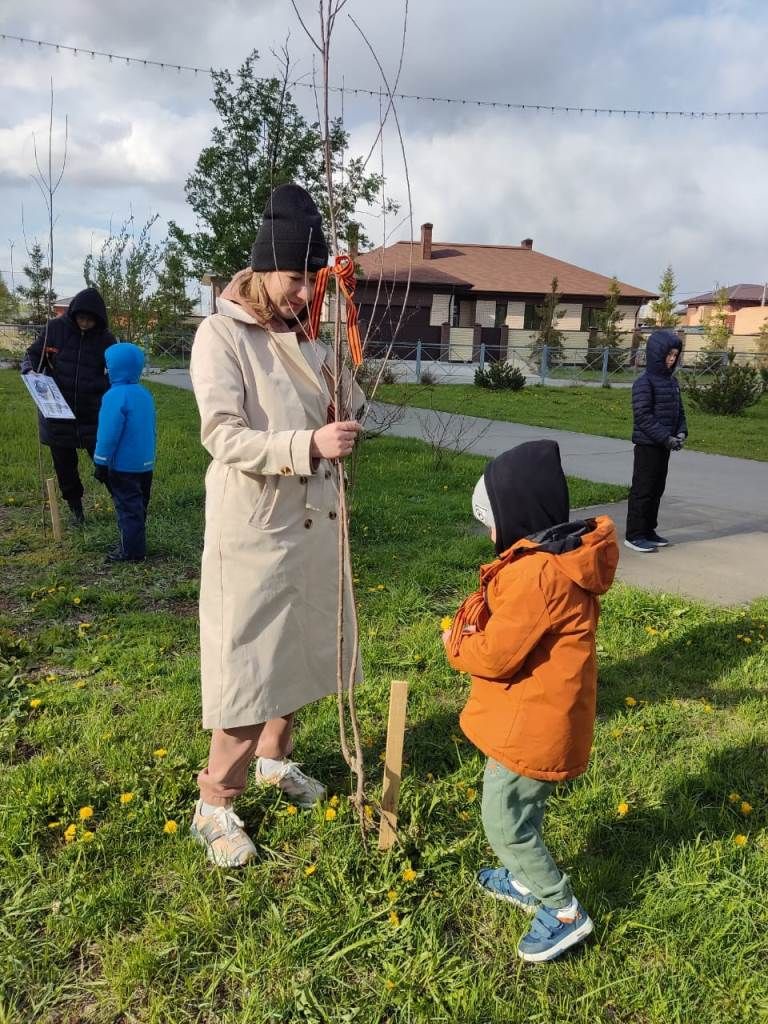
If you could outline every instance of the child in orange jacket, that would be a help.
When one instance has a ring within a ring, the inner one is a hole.
[[[518,953],[524,960],[539,962],[553,959],[589,935],[594,925],[573,894],[568,877],[558,869],[542,839],[541,828],[547,801],[557,782],[577,777],[586,770],[592,743],[596,708],[596,631],[599,614],[599,596],[610,588],[618,561],[615,527],[608,517],[569,522],[569,495],[557,444],[551,440],[524,443],[490,461],[473,494],[473,514],[489,528],[498,558],[480,569],[480,589],[463,603],[443,640],[451,666],[472,676],[470,696],[459,721],[465,734],[488,758],[484,776],[482,818],[488,840],[503,867],[481,869],[477,881],[486,894],[512,903],[534,916],[530,930],[519,942]]]

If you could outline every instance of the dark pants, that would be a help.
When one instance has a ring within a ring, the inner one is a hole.
[[[657,529],[660,502],[665,489],[670,453],[665,447],[654,445],[636,445],[634,449],[634,461],[632,482],[628,504],[626,528],[626,539],[631,540],[646,538]]]
[[[83,485],[78,472],[78,449],[73,447],[50,446],[52,460],[62,497],[70,506],[81,506],[84,492]],[[94,447],[88,446],[86,450],[89,457],[93,458]]]
[[[146,553],[146,517],[150,496],[153,472],[132,473],[109,470],[109,487],[115,507],[120,535],[122,554],[127,558],[144,558]]]

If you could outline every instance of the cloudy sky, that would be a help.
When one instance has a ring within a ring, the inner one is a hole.
[[[412,189],[414,224],[432,220],[436,240],[514,243],[529,235],[543,252],[651,289],[669,261],[675,269],[681,294],[707,290],[715,283],[761,282],[768,278],[768,119],[676,120],[539,114],[401,101],[399,108]],[[410,0],[401,92],[526,103],[698,110],[768,110],[768,9],[762,0],[515,0]],[[69,161],[57,201],[55,286],[61,295],[82,288],[82,259],[132,211],[137,221],[159,213],[158,239],[168,219],[192,226],[183,185],[213,125],[209,78],[0,41],[0,270],[8,281],[12,247],[16,276],[25,257],[22,208],[27,242],[45,235],[45,210],[31,178],[34,167],[33,135],[46,144],[50,78],[54,81],[58,125],[69,117]],[[259,50],[264,75],[277,68],[271,52],[287,39],[297,73],[312,76],[312,51],[287,0],[184,0],[132,0],[131,4],[87,0],[4,0],[1,31],[80,47],[192,65],[236,68],[252,47]],[[332,78],[347,85],[380,88],[379,72],[347,13],[359,22],[389,73],[394,74],[401,43],[403,4],[350,0],[338,22]],[[354,152],[367,153],[376,132],[378,99],[348,96],[343,109]],[[405,174],[396,134],[386,131],[383,157],[390,195],[406,204]],[[310,117],[314,102],[310,89],[296,89],[295,98]],[[298,0],[311,25],[316,20],[316,0]],[[407,237],[409,224],[392,221],[392,239]],[[380,219],[370,216],[366,226],[373,238],[380,234]]]

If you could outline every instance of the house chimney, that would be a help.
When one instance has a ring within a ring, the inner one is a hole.
[[[422,259],[427,260],[431,260],[432,256],[432,235],[433,225],[430,223],[425,223],[421,225],[421,237]]]
[[[357,260],[359,253],[359,233],[360,225],[353,221],[348,224],[347,233],[347,243],[348,253],[353,261]]]
[[[525,238],[520,243],[521,247],[528,250],[533,250],[533,238]]]

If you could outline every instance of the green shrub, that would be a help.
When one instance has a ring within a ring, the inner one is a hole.
[[[763,392],[764,380],[754,367],[740,365],[732,362],[703,383],[693,379],[686,384],[685,391],[690,400],[700,411],[722,415],[736,416],[742,414],[745,409],[757,403]]]
[[[504,361],[490,362],[485,368],[479,368],[475,371],[474,382],[476,386],[490,390],[501,390],[520,391],[525,385],[526,379],[523,373],[517,368]]]

